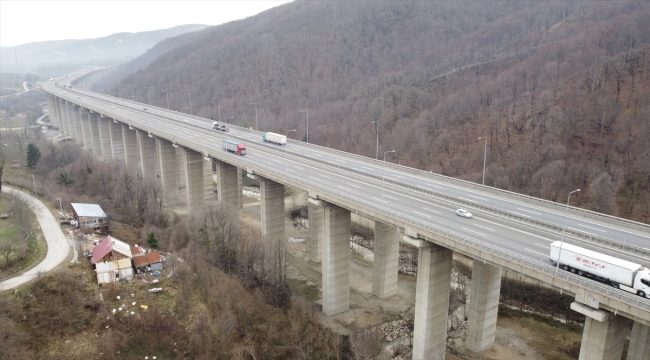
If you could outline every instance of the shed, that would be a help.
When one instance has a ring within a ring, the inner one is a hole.
[[[152,271],[157,270],[163,270],[162,260],[160,255],[157,251],[153,251],[146,254],[147,259],[150,265]]]
[[[74,218],[78,223],[80,228],[103,229],[107,229],[109,225],[109,219],[108,217],[99,205],[95,204],[77,203],[71,203],[73,210]]]
[[[133,264],[136,269],[140,269],[145,268],[150,265],[148,260],[146,256],[134,256],[132,260]]]

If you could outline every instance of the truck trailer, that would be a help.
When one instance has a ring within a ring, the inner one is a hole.
[[[551,244],[550,251],[550,260],[554,263],[559,263],[559,267],[567,271],[583,276],[589,277],[612,286],[638,295],[642,297],[646,297],[650,295],[650,270],[639,264],[617,258],[573,245],[557,241]]]
[[[232,140],[226,139],[225,138],[222,142],[222,146],[225,151],[235,153],[233,154],[241,155],[245,155],[246,153],[246,149],[245,145],[240,142]]]
[[[273,143],[279,145],[286,145],[286,136],[284,135],[279,134],[270,132],[267,132],[262,135],[262,139],[264,142],[268,142]]]

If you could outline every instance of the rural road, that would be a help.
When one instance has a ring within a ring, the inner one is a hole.
[[[3,191],[17,197],[26,202],[35,213],[47,243],[47,254],[44,260],[34,267],[23,273],[7,280],[0,282],[0,291],[11,289],[30,281],[36,277],[41,272],[46,272],[52,269],[62,262],[68,256],[70,249],[70,245],[60,227],[59,223],[54,217],[48,208],[39,200],[21,191],[3,185]]]

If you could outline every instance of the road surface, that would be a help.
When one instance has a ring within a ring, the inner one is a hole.
[[[12,289],[16,287],[32,280],[40,273],[49,271],[58,265],[68,256],[70,249],[70,245],[61,229],[59,223],[54,217],[48,208],[39,200],[31,196],[24,192],[3,185],[3,191],[12,195],[17,196],[28,204],[35,214],[45,237],[47,244],[47,254],[44,260],[34,267],[23,273],[7,280],[0,282],[0,291]]]

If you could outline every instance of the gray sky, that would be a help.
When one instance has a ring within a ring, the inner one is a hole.
[[[178,25],[191,24],[216,25],[251,16],[289,1],[135,1],[120,0],[116,1],[42,1],[17,0],[0,0],[0,46],[14,46],[32,42],[53,40],[94,38],[107,36],[119,32],[137,32],[170,28]]]

